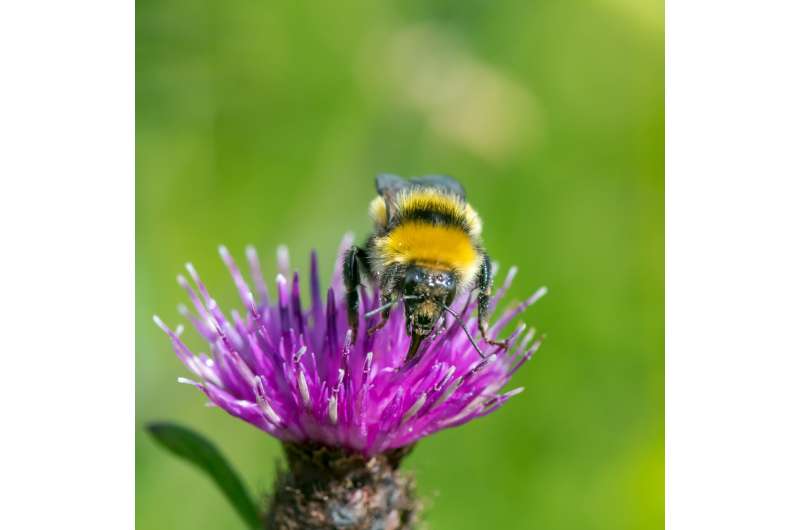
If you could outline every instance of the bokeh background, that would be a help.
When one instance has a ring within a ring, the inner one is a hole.
[[[256,492],[269,491],[280,445],[252,427],[205,406],[201,394],[174,381],[185,372],[150,317],[154,312],[177,325],[176,304],[185,298],[174,278],[191,259],[225,308],[236,302],[235,292],[215,248],[223,242],[240,258],[247,243],[254,243],[267,258],[281,242],[289,245],[300,273],[307,272],[307,251],[317,247],[323,264],[331,264],[342,233],[352,229],[360,239],[369,233],[366,209],[378,171],[409,176],[441,171],[460,178],[485,222],[486,247],[503,268],[515,263],[522,269],[511,293],[518,299],[546,284],[551,292],[524,317],[549,337],[542,348],[516,379],[527,391],[491,417],[439,434],[418,445],[406,466],[416,471],[430,529],[652,529],[664,524],[664,241],[663,237],[664,91],[663,3],[649,0],[486,1],[482,0],[297,2],[185,0],[138,0],[136,18],[136,391],[136,525],[140,530],[241,528],[240,521],[205,475],[158,449],[141,428],[152,419],[177,419],[214,439]]]

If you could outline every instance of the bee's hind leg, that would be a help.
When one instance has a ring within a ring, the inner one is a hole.
[[[487,333],[489,297],[491,293],[491,286],[492,282],[491,273],[491,263],[488,255],[485,255],[479,272],[478,285],[478,319],[479,327],[482,339],[488,344],[502,348],[508,348],[508,341],[503,340],[499,341],[488,338]]]

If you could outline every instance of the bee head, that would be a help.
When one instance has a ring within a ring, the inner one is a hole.
[[[417,265],[409,266],[405,274],[404,289],[407,327],[408,333],[424,337],[430,334],[441,316],[444,305],[449,305],[455,296],[456,286],[456,278],[452,272],[428,269]]]

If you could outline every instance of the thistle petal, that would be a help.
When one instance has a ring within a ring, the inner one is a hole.
[[[271,303],[255,248],[247,247],[246,252],[253,292],[226,247],[220,246],[219,253],[229,271],[244,309],[230,311],[231,320],[225,316],[191,264],[185,266],[194,285],[181,275],[178,280],[187,293],[194,312],[182,305],[180,312],[209,344],[210,356],[193,353],[182,340],[179,326],[174,332],[155,316],[155,323],[168,335],[176,354],[194,376],[194,380],[178,379],[199,389],[218,407],[281,440],[296,442],[307,441],[339,446],[370,456],[408,445],[441,429],[462,424],[495,411],[522,389],[500,393],[513,374],[534,355],[542,339],[532,342],[533,331],[523,334],[526,326],[519,324],[509,336],[509,349],[481,359],[453,319],[446,320],[444,330],[426,344],[414,365],[403,364],[409,345],[402,309],[395,309],[386,325],[373,335],[350,333],[340,258],[336,262],[332,283],[323,301],[316,254],[311,254],[310,307],[302,308],[299,274],[290,274],[289,250],[282,246],[277,253],[276,300]],[[543,287],[523,302],[506,310],[489,330],[494,337],[546,292]],[[467,328],[475,332],[478,326],[475,301],[466,295],[458,303]],[[361,289],[361,316],[379,306],[380,298],[374,290]],[[510,287],[517,270],[512,267],[489,307],[492,311]],[[339,256],[353,243],[349,233],[342,242]]]

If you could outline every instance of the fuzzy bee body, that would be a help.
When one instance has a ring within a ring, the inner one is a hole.
[[[407,332],[413,338],[406,359],[413,358],[423,340],[431,334],[445,310],[458,318],[449,307],[456,295],[474,289],[478,289],[479,323],[484,340],[493,344],[502,344],[486,339],[486,312],[491,285],[490,262],[481,242],[482,222],[475,210],[467,203],[463,187],[454,179],[444,176],[429,176],[407,180],[391,175],[379,175],[376,180],[378,195],[370,204],[369,211],[374,223],[374,230],[363,249],[355,246],[345,255],[344,272],[351,326],[357,333],[358,319],[358,287],[363,273],[380,289],[382,321],[372,331],[384,325],[394,305],[401,300],[405,302]]]

